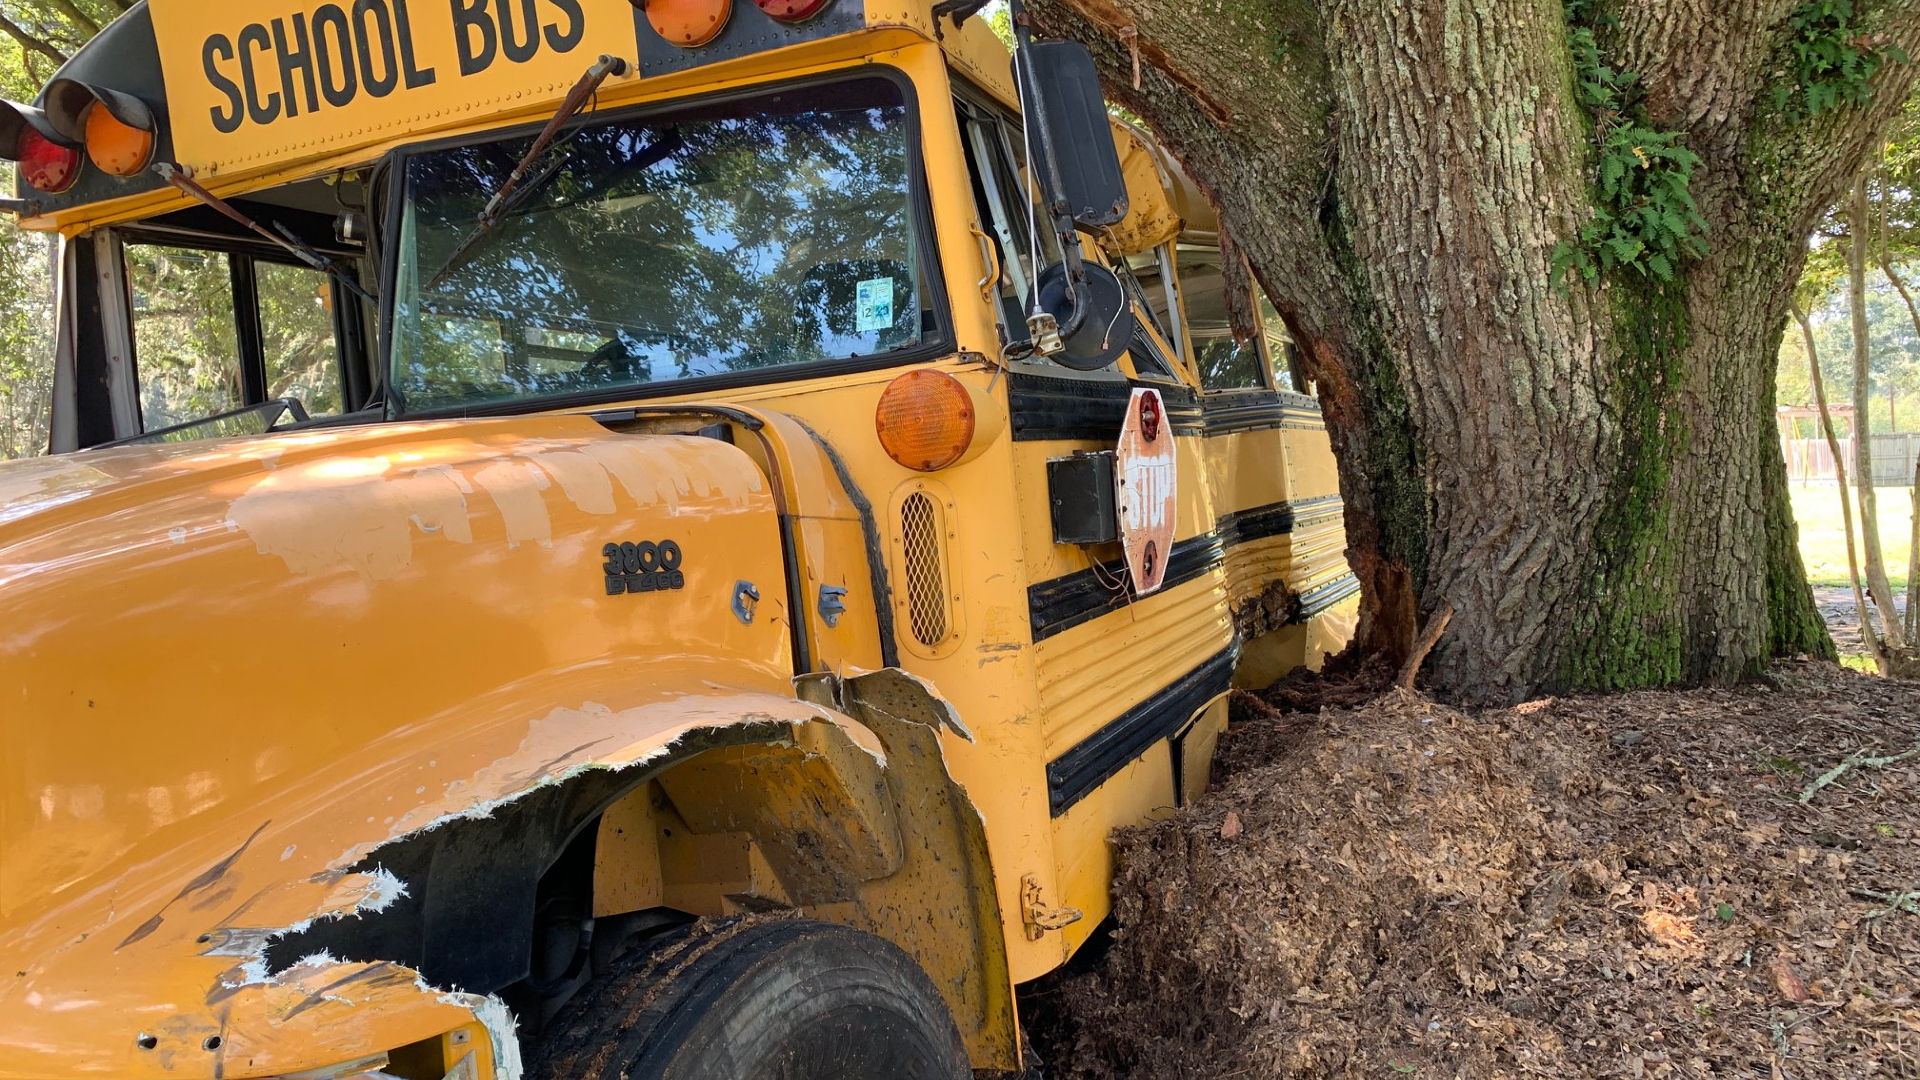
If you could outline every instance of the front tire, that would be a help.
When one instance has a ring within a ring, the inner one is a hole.
[[[870,934],[831,924],[790,919],[691,927],[665,935],[651,946],[622,959],[556,1017],[529,1064],[529,1080],[966,1080],[970,1075],[964,1046],[942,998],[919,966],[896,946]]]

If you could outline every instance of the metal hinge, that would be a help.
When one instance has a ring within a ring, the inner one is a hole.
[[[1022,880],[1021,897],[1022,918],[1029,941],[1040,941],[1046,933],[1061,930],[1084,919],[1084,913],[1078,909],[1049,907],[1042,902],[1040,885],[1036,876],[1027,874]]]

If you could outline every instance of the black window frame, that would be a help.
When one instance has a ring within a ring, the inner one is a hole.
[[[957,337],[925,163],[924,136],[927,121],[915,83],[904,70],[890,65],[869,63],[796,78],[583,113],[585,124],[638,120],[703,106],[744,101],[814,87],[881,78],[899,88],[907,118],[908,170],[916,249],[921,265],[923,296],[929,298],[935,326],[916,347],[895,352],[682,379],[410,411],[394,381],[393,350],[395,302],[408,161],[415,157],[459,147],[535,136],[548,122],[543,120],[410,144],[392,151],[381,165],[385,172],[381,185],[380,296],[377,331],[378,373],[384,419],[392,421],[516,415],[645,400],[714,393],[907,366],[943,358],[957,352]]]
[[[121,253],[122,273],[127,274],[126,249],[132,247],[157,247],[224,255],[228,259],[242,395],[238,408],[254,408],[267,404],[267,376],[256,269],[262,263],[326,274],[336,298],[331,310],[334,338],[335,366],[342,393],[342,415],[351,415],[372,393],[365,374],[368,351],[361,303],[344,273],[315,270],[274,245],[163,227],[122,226],[115,229]],[[143,402],[136,312],[129,278],[125,306],[133,385],[135,419],[142,435],[184,425],[180,424],[149,430]],[[344,268],[357,253],[321,250]],[[188,424],[208,418],[193,418]]]

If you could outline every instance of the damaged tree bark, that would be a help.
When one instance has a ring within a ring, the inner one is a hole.
[[[1584,106],[1566,8],[1544,1],[1241,0],[1197,7],[1182,0],[1028,0],[1039,29],[1090,44],[1116,101],[1143,117],[1198,177],[1301,345],[1340,458],[1352,561],[1366,591],[1360,645],[1403,663],[1425,618],[1450,605],[1457,612],[1429,667],[1435,689],[1459,697],[1517,699],[1544,692],[1737,681],[1783,653],[1833,654],[1805,583],[1772,416],[1775,360],[1812,225],[1842,194],[1911,87],[1911,67],[1888,63],[1848,105],[1799,108],[1789,0],[1694,5],[1570,4],[1610,70],[1639,73],[1626,96],[1643,124],[1668,132],[1700,159],[1689,180],[1711,251],[1656,274],[1618,268],[1556,288],[1555,259],[1600,209],[1597,141],[1621,116]],[[1916,46],[1920,8],[1871,3],[1859,38]]]

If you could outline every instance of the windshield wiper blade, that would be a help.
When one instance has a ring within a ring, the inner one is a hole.
[[[333,259],[319,252],[279,222],[270,230],[193,180],[184,168],[160,161],[152,166],[152,171],[171,185],[290,253],[310,268],[329,274],[366,302],[377,305],[378,299],[360,284],[355,276]]]
[[[578,115],[607,78],[626,75],[631,68],[624,59],[603,54],[582,76],[537,137],[529,150],[506,180],[492,196],[482,212],[477,226],[424,286],[422,291],[430,291],[455,269],[464,263],[472,252],[511,212],[516,191],[538,160],[551,145],[568,122]]]

